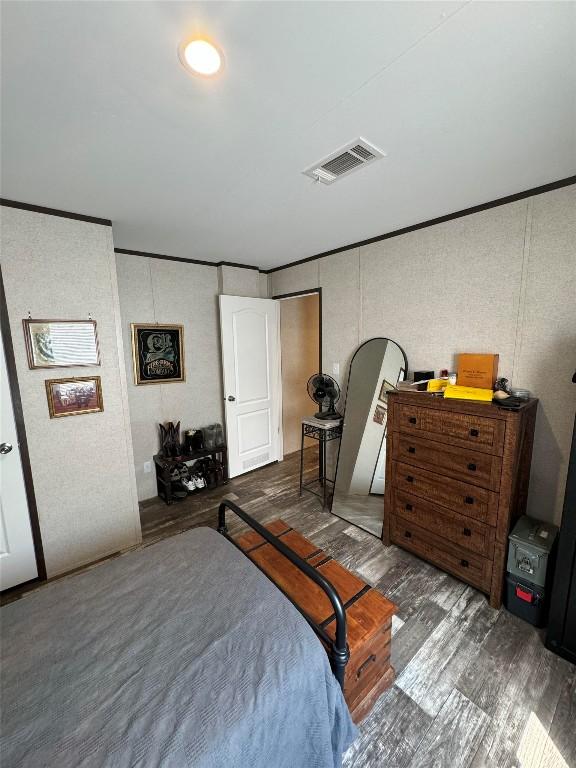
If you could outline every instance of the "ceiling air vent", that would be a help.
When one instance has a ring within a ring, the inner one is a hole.
[[[378,159],[386,156],[384,152],[362,138],[358,138],[306,169],[303,173],[316,181],[320,181],[325,184],[330,184],[361,167]]]

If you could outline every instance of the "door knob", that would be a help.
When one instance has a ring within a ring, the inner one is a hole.
[[[235,401],[235,397],[231,395],[229,396],[227,397],[229,398],[227,398],[229,402],[233,402]]]
[[[0,443],[0,454],[4,455],[9,453],[12,451],[13,447],[10,443]]]

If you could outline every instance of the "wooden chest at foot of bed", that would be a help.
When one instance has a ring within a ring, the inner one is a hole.
[[[396,606],[378,592],[326,554],[298,532],[279,519],[265,525],[267,529],[326,578],[338,592],[346,611],[347,637],[350,654],[344,677],[344,695],[354,721],[358,723],[369,713],[377,698],[394,681],[394,671],[390,662],[391,634],[391,622]],[[332,605],[322,589],[256,532],[252,531],[235,537],[236,543],[269,577],[313,623],[333,639],[335,634],[335,619]]]

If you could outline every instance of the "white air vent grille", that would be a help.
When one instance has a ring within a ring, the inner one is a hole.
[[[382,157],[386,156],[384,152],[362,138],[359,138],[342,147],[303,171],[304,174],[325,184],[330,184],[357,169]]]
[[[354,168],[359,165],[361,165],[364,161],[355,155],[349,152],[346,152],[327,162],[321,166],[324,170],[334,175],[339,176]]]
[[[352,152],[359,156],[365,160],[373,159],[376,156],[364,146],[358,144],[352,148]]]

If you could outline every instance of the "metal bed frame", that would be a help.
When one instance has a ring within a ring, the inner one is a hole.
[[[218,532],[224,536],[241,551],[243,551],[229,534],[226,524],[226,512],[228,508],[261,536],[322,589],[332,604],[336,625],[335,636],[334,640],[297,604],[290,597],[286,592],[273,582],[278,589],[284,594],[303,616],[316,634],[327,646],[329,659],[333,673],[341,688],[344,689],[344,680],[345,670],[350,654],[347,642],[346,627],[346,614],[341,598],[333,585],[308,563],[301,558],[262,525],[231,501],[225,500],[219,505],[218,516]],[[262,568],[252,561],[266,576],[270,578]]]

